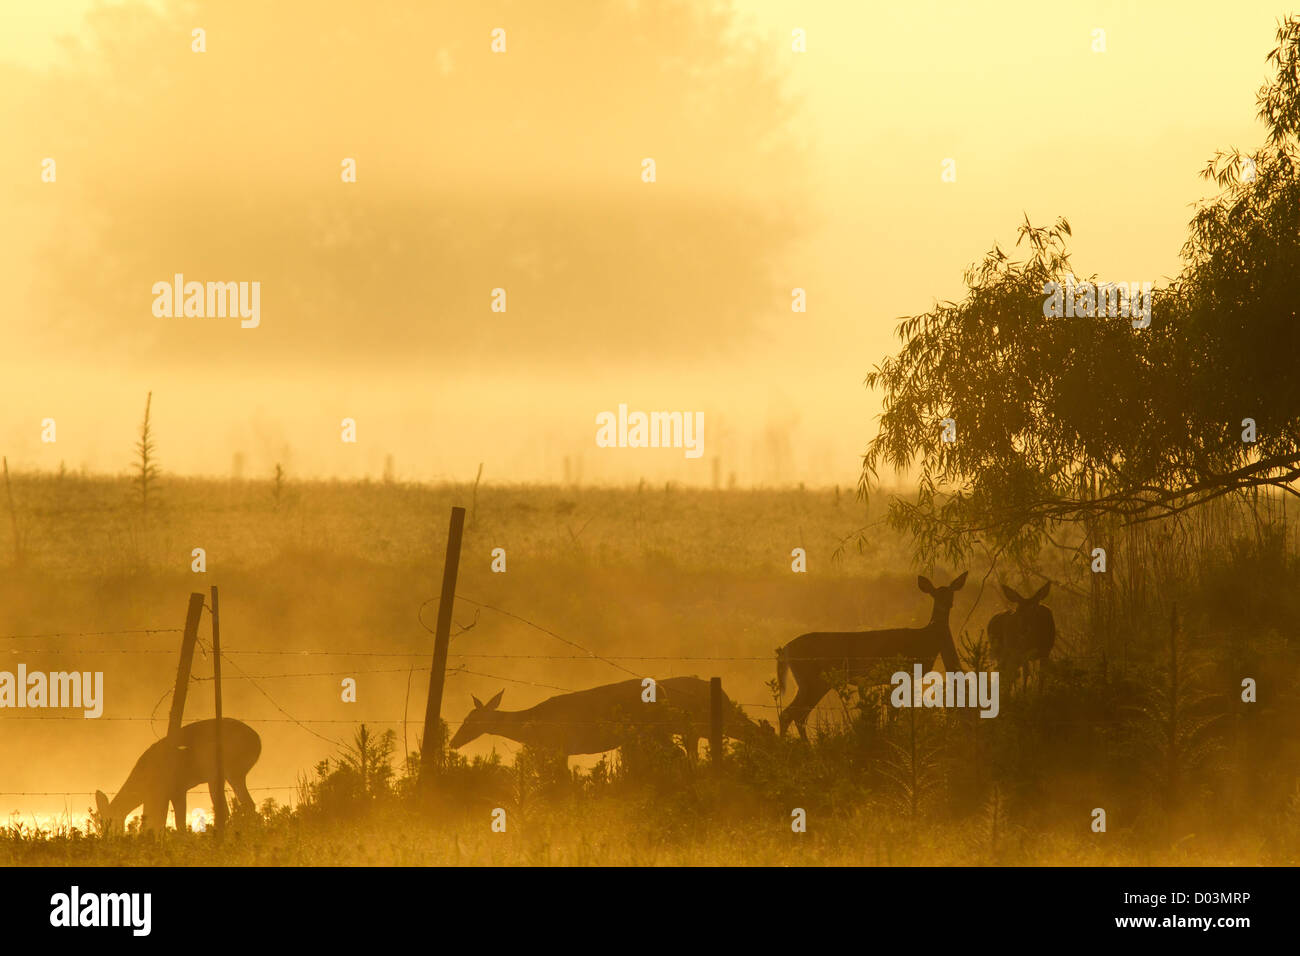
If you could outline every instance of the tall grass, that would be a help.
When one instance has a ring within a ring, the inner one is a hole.
[[[1031,566],[994,568],[976,605],[988,566],[977,564],[951,618],[968,668],[989,667],[983,624],[998,609],[995,583],[1050,578],[1059,638],[1051,659],[1025,691],[1003,696],[1001,712],[883,709],[875,686],[846,675],[814,717],[811,743],[789,738],[730,745],[725,772],[714,775],[673,745],[649,739],[581,767],[504,741],[491,751],[442,753],[435,799],[417,796],[418,754],[401,755],[385,727],[366,727],[337,748],[292,726],[265,729],[263,757],[251,780],[303,777],[292,809],[271,801],[231,818],[238,837],[219,847],[206,833],[101,840],[70,816],[61,830],[19,819],[0,829],[0,863],[743,863],[800,864],[1295,863],[1300,854],[1300,732],[1295,636],[1300,616],[1300,573],[1294,530],[1279,501],[1263,497],[1216,504],[1164,524],[1090,529],[1111,557],[1107,575],[1090,573],[1086,535],[1060,538]],[[766,693],[772,648],[804,630],[922,624],[926,612],[907,543],[877,530],[838,564],[829,559],[841,541],[878,516],[845,505],[832,490],[603,489],[478,485],[476,523],[466,531],[460,592],[512,610],[650,675],[713,672],[755,718],[775,718]],[[168,504],[144,527],[130,519],[121,479],[17,474],[11,479],[28,542],[25,565],[0,579],[1,631],[36,632],[176,617],[184,592],[194,587],[187,549],[202,544],[222,574],[223,626],[233,647],[428,650],[415,610],[434,590],[447,508],[474,495],[473,486],[296,482],[290,496],[271,483],[168,479]],[[516,622],[486,617],[453,643],[452,653],[557,655],[555,660],[483,660],[449,677],[445,718],[455,721],[469,696],[507,688],[507,704],[522,707],[555,692],[536,683],[577,688],[626,677]],[[7,767],[31,766],[30,790],[58,789],[38,781],[75,774],[76,761],[33,765],[64,728],[16,724],[1,747]],[[337,703],[336,680],[272,688],[291,712],[375,715]],[[151,706],[170,678],[134,666],[112,672],[115,700],[128,709]],[[105,776],[121,777],[148,740],[103,724],[84,732],[119,741],[94,752]],[[419,717],[424,695],[402,701],[409,674],[363,681],[363,702]],[[225,696],[231,717],[254,713],[265,702],[232,679]],[[509,550],[509,574],[490,574],[488,556],[497,545]],[[788,556],[795,545],[808,550],[809,573],[792,574]],[[1106,809],[1108,832],[1092,833],[1091,812]],[[807,833],[790,830],[796,807],[808,814]],[[634,656],[736,660],[636,662]],[[1256,703],[1241,700],[1247,677],[1259,687]],[[506,833],[490,829],[496,809],[506,812]]]

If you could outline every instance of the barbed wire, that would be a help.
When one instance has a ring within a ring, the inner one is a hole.
[[[432,669],[431,665],[424,666],[362,670],[351,669],[340,671],[312,672],[289,672],[270,674],[242,674],[229,677],[223,675],[223,683],[227,680],[258,680],[290,678],[336,676],[346,677],[350,676],[380,674],[407,674],[414,671],[427,672]],[[215,680],[215,676],[191,676],[192,682],[210,682]],[[226,655],[223,650],[223,660]],[[449,671],[450,675],[456,671]]]
[[[609,655],[609,660],[644,661],[760,661],[770,664],[775,660],[774,655],[758,656],[685,656],[663,655]],[[590,660],[591,658],[575,655],[507,654],[463,654],[455,653],[448,656],[473,659],[526,659],[549,660]],[[819,658],[799,658],[803,659],[821,659]]]
[[[103,788],[93,788],[87,790],[53,791],[36,792],[32,791],[0,791],[0,796],[93,796],[96,790]],[[300,784],[292,785],[268,786],[248,787],[248,791],[299,790]],[[3,819],[3,813],[0,811],[0,819]],[[194,789],[205,785],[199,784]]]
[[[334,740],[319,733],[306,726],[306,723],[295,718],[284,708],[263,688],[237,664],[227,658],[224,652],[219,656],[237,670],[256,689],[279,711],[292,722],[296,724],[304,730],[320,739],[339,747],[343,746],[341,741]],[[196,641],[206,652],[210,649],[201,641]]]
[[[70,648],[52,648],[30,649],[25,650],[15,649],[0,649],[0,654],[35,656],[86,655],[135,654],[151,654],[173,656],[177,653],[175,649],[146,649],[142,648],[130,649]]]
[[[608,655],[597,657],[581,655],[515,654],[468,653],[450,652],[447,657],[462,659],[505,659],[559,661],[563,660],[608,663],[612,661],[748,661],[772,663],[775,655],[756,656],[662,655]],[[374,652],[327,649],[273,650],[223,648],[223,656],[233,654],[242,656],[325,657],[430,658],[432,651],[400,652]],[[0,650],[0,654],[20,655],[117,654],[142,654],[175,655],[175,649],[138,648],[130,649],[58,648],[38,650]],[[806,657],[801,659],[811,660],[822,658]]]
[[[398,724],[400,720],[385,718],[296,718],[290,715],[282,718],[223,718],[245,723],[288,723],[303,724],[308,723],[331,724]],[[0,722],[24,720],[73,720],[91,723],[106,721],[153,721],[157,716],[103,716],[96,718],[87,718],[79,714],[52,714],[48,715],[12,716],[0,718]],[[336,745],[342,746],[341,742],[323,738]],[[423,723],[412,720],[407,723]]]
[[[255,724],[291,723],[300,725],[308,723],[318,724],[393,725],[406,724],[423,725],[423,719],[355,718],[350,719],[334,718],[237,718],[240,723]],[[595,726],[606,725],[617,726],[621,722],[616,718],[563,720],[531,718],[526,722],[530,724],[553,726]],[[86,720],[76,715],[49,715],[41,716],[8,718],[16,720]],[[96,720],[127,721],[150,721],[152,717],[130,716],[96,718]],[[777,708],[775,703],[741,703],[732,701],[743,707],[766,708]],[[444,720],[447,727],[458,727],[464,724],[463,720]],[[1094,725],[1087,721],[1081,721],[1076,723]],[[344,746],[341,742],[334,742],[340,748]]]
[[[773,664],[776,656],[713,655],[612,655],[596,658],[579,655],[449,653],[448,658],[471,660],[523,660],[568,661],[605,663],[620,661],[699,663],[720,662]],[[295,651],[222,649],[223,660],[229,660],[227,655],[293,657],[348,657],[406,659],[421,659],[431,657],[431,652],[358,652],[327,650],[305,650]],[[0,650],[0,654],[33,656],[85,654],[90,655],[123,654],[152,654],[175,655],[175,650],[141,649],[43,649],[39,651]],[[254,679],[288,676],[347,676],[351,674],[408,673],[410,667],[358,671],[337,671],[250,675]],[[1117,662],[1119,656],[1099,653],[1052,655],[1053,663],[1107,658]],[[801,655],[791,660],[806,661],[846,661],[844,655]],[[426,673],[432,665],[423,665],[413,668]],[[628,673],[639,678],[646,675],[623,668]],[[847,660],[878,659],[868,655]],[[199,677],[195,680],[211,680],[211,677]],[[232,677],[224,679],[244,679]]]
[[[567,693],[576,693],[572,689],[550,684],[513,678],[473,671],[462,668],[458,668],[454,673],[461,673],[466,674],[514,683],[542,687],[548,689],[558,690]]]
[[[54,632],[31,634],[18,634],[0,635],[0,640],[49,639],[70,637],[113,636],[133,634],[181,633],[185,629],[178,627],[161,627],[159,628],[137,628],[118,630],[110,630],[75,632]]]
[[[636,677],[641,676],[610,659],[602,657],[579,643],[566,638],[547,628],[512,612],[483,602],[479,602],[466,596],[455,594],[454,599],[462,600],[481,609],[487,609],[511,618],[537,630],[589,656]],[[440,601],[440,597],[427,600],[420,606],[420,611],[417,615],[423,626],[422,612],[424,607],[431,603],[436,603]],[[477,624],[477,611],[475,621]],[[462,631],[469,629],[463,627]]]
[[[358,676],[376,674],[407,674],[408,683],[414,671],[429,672],[433,665],[334,671],[311,671],[250,674],[230,658],[251,656],[416,659],[428,657],[429,651],[396,652],[329,649],[275,650],[224,648],[221,656],[237,673],[224,679],[248,681],[284,716],[243,719],[247,724],[292,724],[341,750],[345,745],[307,726],[340,724],[385,726],[419,724],[424,720],[408,720],[405,709],[401,720],[346,718],[297,718],[257,683],[262,680]],[[578,654],[524,654],[451,652],[448,657],[463,660],[596,661],[615,668],[637,678],[645,677],[618,662],[713,662],[773,664],[775,655],[602,655],[514,612],[458,594],[455,598],[476,606],[474,620],[451,635],[453,639],[477,626],[480,608],[514,619],[582,653]],[[91,631],[1,635],[0,640],[52,639],[184,633],[180,626]],[[64,655],[69,654],[174,654],[175,650],[159,648],[92,648],[11,649],[10,654]],[[447,671],[448,678],[459,674],[570,693],[573,689],[545,682],[488,673],[458,666]],[[174,692],[169,688],[157,701],[150,716],[100,716],[98,720],[155,722],[159,706]],[[83,714],[14,714],[7,719],[26,720],[86,720]],[[90,791],[0,791],[3,796],[68,796],[94,793]],[[559,720],[533,719],[532,724],[560,726],[586,726],[612,722],[608,720]],[[301,781],[292,785],[251,787],[251,791],[301,790]],[[848,662],[844,655],[798,657],[805,661]],[[779,703],[738,702],[744,708],[780,710]],[[441,600],[433,597],[420,605],[416,615],[422,627],[432,632],[423,619],[424,608]],[[206,658],[211,658],[211,646],[196,636],[196,645]],[[216,676],[189,675],[193,683],[214,681]],[[461,727],[466,721],[442,721],[449,728]]]
[[[319,656],[352,657],[422,658],[431,658],[431,651],[409,652],[374,652],[330,650],[272,650],[223,648],[223,658],[227,655],[256,656],[302,656],[306,657]]]

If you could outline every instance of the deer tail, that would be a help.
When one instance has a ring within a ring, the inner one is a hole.
[[[779,693],[784,695],[786,687],[786,681],[789,664],[785,646],[777,648],[776,652],[777,668],[776,680]]]

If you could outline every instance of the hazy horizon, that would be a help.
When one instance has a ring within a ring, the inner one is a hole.
[[[639,80],[656,53],[622,45],[622,34],[585,40],[595,26],[576,10],[553,10],[547,22],[511,5],[458,13],[482,48],[430,34],[399,50],[400,24],[382,38],[294,43],[296,7],[277,8],[249,34],[246,3],[158,18],[177,4],[106,5],[69,0],[0,13],[0,106],[11,146],[0,159],[0,198],[11,211],[0,266],[11,310],[0,360],[0,446],[14,469],[127,471],[146,393],[152,391],[161,465],[172,474],[229,475],[238,454],[246,477],[270,474],[278,460],[295,476],[380,477],[390,453],[400,480],[471,480],[481,461],[488,480],[564,481],[565,459],[586,484],[665,480],[710,487],[717,456],[723,485],[853,484],[880,405],[862,378],[895,345],[895,320],[962,293],[961,273],[995,242],[1011,251],[1019,222],[1070,218],[1079,273],[1161,282],[1175,272],[1192,202],[1213,192],[1196,174],[1215,150],[1258,140],[1254,100],[1277,13],[1270,4],[1241,3],[1225,22],[1217,7],[1156,2],[1134,12],[1106,2],[1086,11],[1047,11],[1025,2],[952,10],[934,3],[887,11],[814,9],[772,0],[737,2],[726,32],[672,30],[653,41],[729,51],[713,78]],[[704,455],[689,461],[678,451],[597,449],[594,416],[623,402],[635,409],[704,411]],[[152,316],[150,285],[180,272],[198,281],[261,281],[261,326]],[[464,70],[478,92],[477,109],[423,87],[421,66],[432,60],[460,98]],[[120,72],[135,46],[175,42],[149,69]],[[1064,147],[1118,123],[1126,134],[1104,150]],[[514,25],[508,53],[491,58],[488,32],[499,21]],[[208,29],[208,53],[190,52],[190,21]],[[489,289],[508,288],[508,313],[489,312]],[[358,158],[358,182],[339,183],[340,158]],[[339,443],[342,418],[358,422],[357,444]],[[657,158],[657,182],[639,181],[642,157]],[[58,159],[57,183],[39,181],[45,156]],[[792,288],[807,289],[807,313],[790,312]],[[791,52],[791,29],[807,30],[807,53]],[[957,182],[940,182],[940,162],[957,159]],[[44,418],[57,420],[58,442],[40,442]],[[1093,27],[1106,29],[1106,53],[1091,52]],[[980,104],[1010,100],[1018,105],[991,113]],[[395,97],[388,112],[370,105],[383,94]],[[1088,102],[1082,118],[1060,104]],[[548,80],[526,96],[528,75]],[[427,124],[406,120],[427,106]]]

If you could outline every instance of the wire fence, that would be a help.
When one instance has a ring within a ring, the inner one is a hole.
[[[363,651],[333,648],[266,649],[223,647],[220,657],[236,671],[222,676],[222,682],[237,681],[251,683],[282,716],[239,718],[246,724],[293,724],[316,737],[341,749],[345,744],[313,730],[311,726],[352,725],[395,726],[424,725],[423,717],[409,718],[409,679],[416,673],[428,673],[433,665],[413,663],[402,667],[363,669],[289,671],[249,674],[233,658],[273,657],[431,660],[431,651]],[[260,685],[260,681],[362,676],[383,674],[407,674],[408,689],[402,718],[315,718],[294,716]],[[506,661],[589,662],[602,664],[642,680],[650,676],[631,669],[623,663],[701,663],[760,664],[775,668],[776,655],[658,655],[598,654],[579,643],[511,611],[457,594],[455,599],[476,607],[473,623],[459,626],[454,639],[478,625],[479,610],[486,610],[521,623],[581,653],[485,653],[449,651],[448,658],[458,661],[497,660]],[[68,631],[0,635],[0,641],[10,641],[169,635],[185,632],[181,627],[150,627],[112,630]],[[0,649],[0,654],[67,654],[174,655],[177,650],[165,648],[86,648]],[[550,683],[471,669],[462,663],[446,669],[447,678],[464,675],[570,693],[575,689]],[[160,697],[153,714],[101,716],[94,720],[122,722],[156,722],[158,707],[174,692],[170,689]],[[0,791],[0,796],[77,796],[94,793],[94,788],[65,791]],[[10,714],[0,720],[87,720],[82,714]],[[290,785],[249,787],[257,792],[300,791],[302,781]],[[739,703],[745,709],[780,710],[779,701]],[[424,609],[440,600],[432,597],[420,604],[416,616],[424,630],[433,631],[423,619]],[[592,720],[532,720],[540,724],[588,725]],[[799,659],[844,663],[843,656],[805,657]],[[216,677],[189,675],[190,683],[212,682]],[[210,659],[212,648],[200,639],[196,646]],[[459,727],[464,721],[444,720],[449,729]]]
[[[140,634],[149,635],[161,633],[182,633],[184,628],[169,627],[167,628],[143,628],[127,629],[112,631],[54,632],[19,635],[0,635],[0,640],[49,639],[53,638],[99,636],[118,636],[132,634]]]

